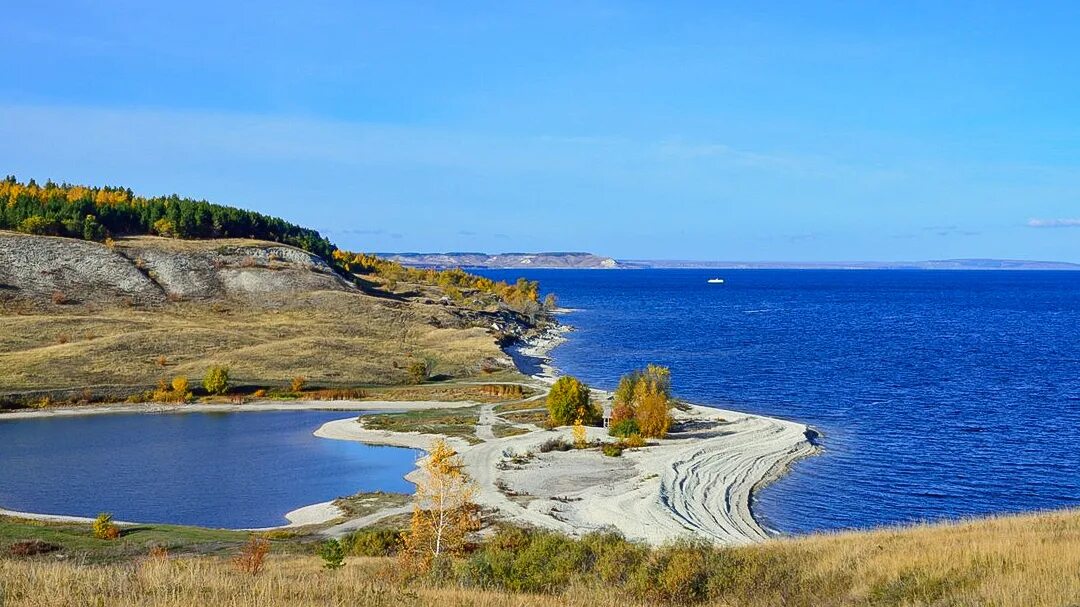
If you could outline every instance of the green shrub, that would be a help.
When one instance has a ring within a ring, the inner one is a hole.
[[[400,533],[392,529],[362,529],[343,537],[340,541],[344,552],[350,555],[372,557],[390,556],[396,554],[400,546]]]
[[[222,394],[227,391],[229,383],[229,368],[224,366],[215,366],[208,369],[203,381],[203,386],[209,394]]]
[[[713,549],[703,541],[685,540],[654,550],[646,562],[640,565],[629,578],[628,583],[629,590],[641,599],[648,601],[684,604],[700,602],[708,597],[710,582],[708,563]]]
[[[345,550],[341,543],[335,539],[330,539],[320,544],[317,551],[319,556],[323,559],[325,569],[334,570],[341,568],[344,564],[345,554]]]
[[[616,532],[594,532],[583,537],[580,541],[586,545],[593,555],[595,564],[592,571],[602,583],[608,586],[622,586],[626,581],[630,573],[636,569],[646,558],[649,550],[643,545],[628,541]]]
[[[604,443],[601,447],[601,451],[605,456],[614,457],[618,457],[622,455],[623,450],[623,446],[617,443]]]
[[[616,437],[627,438],[635,434],[640,435],[640,428],[637,421],[634,419],[625,419],[611,425],[609,429],[609,435]]]
[[[588,544],[554,532],[529,530],[513,530],[504,528],[497,531],[496,535],[466,561],[459,564],[455,571],[459,581],[464,585],[507,590],[513,592],[546,593],[560,592],[575,582],[587,579],[595,558]]]
[[[56,222],[37,215],[33,215],[20,222],[18,226],[18,231],[25,233],[37,235],[54,235],[58,234],[60,229]]]

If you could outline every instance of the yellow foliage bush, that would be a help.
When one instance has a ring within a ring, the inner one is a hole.
[[[302,376],[295,376],[291,381],[290,388],[292,392],[300,392],[303,390],[306,383],[306,378]]]
[[[92,531],[95,538],[106,540],[112,540],[118,538],[120,534],[120,528],[113,522],[113,518],[111,514],[102,512],[97,516],[92,525]]]

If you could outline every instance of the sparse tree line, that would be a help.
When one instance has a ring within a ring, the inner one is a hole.
[[[364,253],[354,253],[338,249],[334,251],[333,260],[348,273],[360,275],[373,275],[383,279],[392,291],[400,283],[412,283],[439,286],[455,303],[469,304],[467,293],[472,292],[497,297],[509,307],[528,316],[534,316],[546,308],[554,308],[556,304],[554,296],[550,295],[541,303],[538,282],[520,278],[513,284],[468,273],[458,268],[439,270],[431,268],[411,268],[394,261]]]

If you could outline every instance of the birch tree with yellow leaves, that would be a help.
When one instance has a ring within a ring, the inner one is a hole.
[[[434,444],[429,454],[420,465],[421,474],[414,497],[412,518],[410,528],[404,539],[404,549],[401,554],[411,565],[425,569],[429,568],[432,562],[442,556],[461,554],[465,547],[467,534],[480,528],[476,505],[472,501],[476,487],[463,470],[464,465],[460,457],[444,440],[439,439]]]

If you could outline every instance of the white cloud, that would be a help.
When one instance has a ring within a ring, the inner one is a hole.
[[[1027,222],[1027,227],[1040,228],[1059,228],[1080,227],[1080,219],[1074,218],[1046,219],[1033,218]]]

